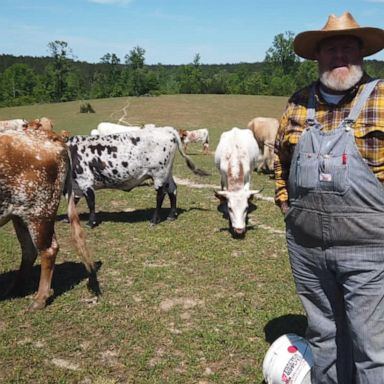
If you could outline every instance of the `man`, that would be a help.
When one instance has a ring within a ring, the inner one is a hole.
[[[384,30],[378,28],[360,27],[349,12],[339,17],[331,15],[322,30],[304,32],[297,35],[293,44],[296,54],[304,58],[318,61],[319,80],[294,94],[290,99],[281,119],[275,145],[277,159],[275,164],[276,184],[276,201],[285,216],[287,242],[291,266],[297,290],[306,312],[308,321],[307,336],[315,359],[311,374],[313,384],[369,384],[384,383],[384,114],[384,82],[371,79],[362,69],[363,58],[384,49]]]

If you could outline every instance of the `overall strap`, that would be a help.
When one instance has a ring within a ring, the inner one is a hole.
[[[311,88],[309,95],[307,110],[306,127],[309,128],[315,125],[316,121],[315,116],[315,92],[316,84],[314,83]]]
[[[356,102],[352,108],[348,116],[343,122],[345,125],[349,126],[353,124],[356,120],[360,113],[363,107],[370,95],[373,91],[376,85],[380,80],[381,79],[375,79],[370,82],[365,84],[363,90],[359,96]]]

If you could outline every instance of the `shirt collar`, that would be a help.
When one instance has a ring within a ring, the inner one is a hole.
[[[372,79],[368,74],[364,72],[362,77],[358,83],[347,91],[340,101],[336,104],[328,103],[324,98],[320,91],[320,80],[317,80],[315,86],[315,96],[316,100],[318,103],[327,105],[331,107],[339,107],[345,104],[347,104],[351,102],[356,95],[362,85],[372,80]]]

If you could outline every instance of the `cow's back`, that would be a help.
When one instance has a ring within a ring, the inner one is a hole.
[[[56,213],[68,167],[69,158],[66,147],[62,142],[48,140],[43,133],[36,131],[26,133],[12,130],[0,133],[0,224],[4,223],[11,214],[24,218],[35,216],[42,218],[52,218]]]
[[[98,134],[103,135],[107,135],[121,133],[139,130],[142,128],[139,126],[128,126],[114,123],[106,122],[102,122],[98,124],[97,128]]]
[[[71,152],[73,163],[75,178],[83,192],[88,186],[96,189],[107,188],[113,188],[130,189],[137,185],[147,178],[164,178],[169,174],[177,148],[176,136],[177,132],[172,128],[150,128],[105,136],[73,136],[68,142]]]
[[[260,145],[264,145],[265,142],[274,142],[278,129],[279,124],[278,120],[274,118],[264,117],[257,117],[253,119],[248,123],[248,127],[253,133],[255,138]]]
[[[218,167],[221,161],[228,159],[233,152],[240,150],[247,154],[249,157],[250,162],[256,161],[259,155],[259,150],[256,142],[251,131],[247,129],[240,129],[235,127],[230,130],[222,133],[217,147],[215,153],[215,162]]]

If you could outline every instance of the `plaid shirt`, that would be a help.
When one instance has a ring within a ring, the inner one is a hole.
[[[280,206],[282,202],[288,201],[287,185],[292,155],[295,147],[305,126],[309,94],[313,84],[312,84],[293,95],[289,100],[285,111],[280,120],[280,124],[275,143],[275,152],[277,156],[275,163],[275,203]],[[354,125],[354,132],[355,140],[358,150],[380,182],[384,183],[384,83],[382,79],[377,85],[363,108]],[[360,93],[362,89],[361,85],[372,79],[365,73],[360,82],[336,105],[328,104],[319,92],[319,81],[316,82],[316,118],[323,127],[323,131],[329,131],[334,129],[347,117],[356,98]]]

